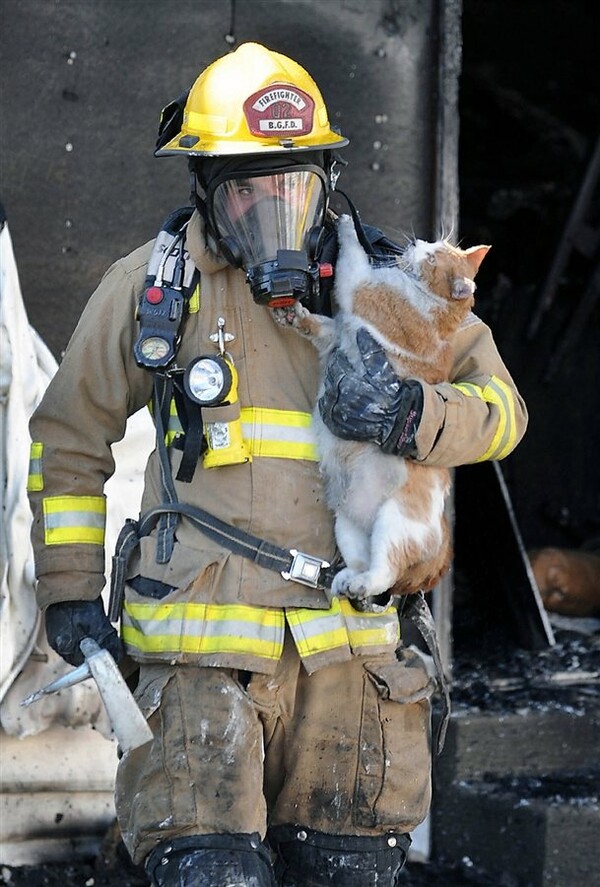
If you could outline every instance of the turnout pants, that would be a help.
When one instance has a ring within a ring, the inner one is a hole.
[[[434,687],[419,657],[410,651],[360,657],[307,674],[289,635],[274,675],[251,674],[231,669],[159,664],[143,664],[136,695],[153,731],[154,741],[121,757],[117,774],[116,807],[124,841],[135,862],[140,863],[157,844],[179,837],[225,833],[266,835],[268,827],[295,824],[332,835],[378,836],[390,831],[409,832],[426,816],[430,801],[430,697]]]

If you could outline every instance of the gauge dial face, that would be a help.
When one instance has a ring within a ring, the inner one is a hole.
[[[147,338],[141,343],[140,350],[145,359],[150,360],[161,360],[165,358],[169,352],[170,348],[168,341],[161,337],[157,336],[152,336]]]

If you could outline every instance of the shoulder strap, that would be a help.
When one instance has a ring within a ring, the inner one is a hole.
[[[198,281],[199,273],[190,258],[177,246],[184,246],[185,240],[185,231],[195,208],[189,205],[175,210],[164,221],[157,235],[148,264],[145,282],[146,288],[166,281],[173,285],[176,275],[181,272],[181,286],[183,294],[186,299],[190,298]],[[178,259],[182,254],[185,265],[181,268],[181,258],[178,265]]]

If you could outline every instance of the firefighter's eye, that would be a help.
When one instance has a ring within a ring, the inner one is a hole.
[[[239,196],[247,197],[251,195],[254,191],[254,186],[250,182],[244,181],[240,181],[237,186],[237,192]]]

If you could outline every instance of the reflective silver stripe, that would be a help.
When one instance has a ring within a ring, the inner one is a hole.
[[[50,512],[45,515],[45,527],[50,530],[59,528],[76,527],[88,527],[104,529],[105,525],[105,515],[101,512],[76,510],[72,511]]]
[[[123,616],[123,623],[139,629],[146,636],[187,636],[199,639],[203,637],[222,638],[231,637],[239,640],[245,637],[252,641],[261,641],[267,643],[276,644],[281,637],[281,627],[255,623],[247,623],[235,620],[221,619],[215,621],[182,617],[183,618],[147,619],[133,618],[125,609]]]
[[[158,603],[139,603],[126,599],[122,621],[123,639],[128,647],[142,652],[175,653],[183,652],[194,655],[237,654],[254,656],[276,662],[282,654],[285,622],[282,610],[256,607],[240,604]]]
[[[346,624],[351,637],[351,643],[362,634],[375,631],[380,632],[382,636],[381,643],[392,643],[397,639],[398,621],[398,617],[396,609],[392,608],[389,612],[369,614],[356,612],[352,615],[345,614]]]
[[[283,442],[310,444],[315,444],[316,440],[315,436],[311,428],[305,428],[266,423],[264,424],[256,422],[242,422],[243,435],[245,439],[268,440],[275,440]]]
[[[361,613],[355,610],[349,600],[334,598],[330,610],[291,609],[286,611],[286,616],[300,655],[304,658],[325,653],[347,645],[353,650],[371,646],[382,646],[395,645],[399,638],[398,614],[394,606],[383,613]]]

